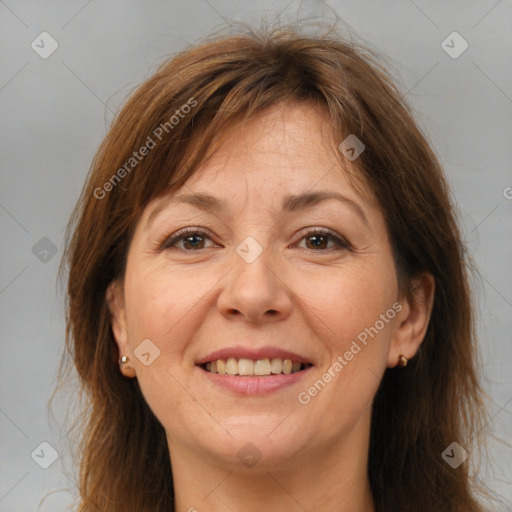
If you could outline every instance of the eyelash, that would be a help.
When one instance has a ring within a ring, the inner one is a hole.
[[[340,237],[330,230],[325,228],[313,228],[305,232],[301,232],[301,237],[299,241],[305,240],[308,236],[319,235],[328,237],[329,241],[333,241],[339,246],[336,248],[320,249],[318,250],[306,248],[304,249],[311,252],[329,252],[333,250],[338,250],[343,249],[352,251],[353,249],[350,243],[342,237]],[[175,243],[183,239],[188,235],[199,235],[199,236],[211,239],[211,237],[204,231],[196,227],[191,227],[187,228],[184,228],[172,235],[164,237],[162,241],[158,243],[159,251],[162,251],[172,249]],[[178,248],[182,251],[188,253],[195,253],[200,251],[203,249],[193,250]]]

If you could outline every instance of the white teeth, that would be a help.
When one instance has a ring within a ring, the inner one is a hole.
[[[238,373],[238,363],[236,359],[234,358],[229,358],[226,362],[225,369],[227,374],[230,375],[237,375]]]
[[[273,358],[271,361],[271,370],[272,374],[278,374],[282,373],[282,369],[283,363],[282,365],[282,360],[277,358]]]
[[[253,361],[253,360],[242,358],[238,360],[238,374],[241,375],[252,375],[256,373],[255,370],[255,365]]]
[[[238,359],[231,357],[226,360],[220,359],[205,363],[204,369],[212,373],[245,376],[267,376],[272,374],[276,375],[281,374],[293,374],[309,366],[300,362],[287,359],[283,360],[279,358],[253,360],[246,358],[242,358]]]
[[[269,375],[271,374],[271,364],[269,360],[270,359],[260,359],[262,360],[257,360],[254,364],[254,375],[260,376]]]
[[[217,372],[220,374],[226,374],[225,363],[223,360],[217,360]]]

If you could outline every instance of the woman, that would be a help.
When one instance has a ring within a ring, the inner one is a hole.
[[[369,51],[331,35],[315,38],[284,28],[263,34],[250,33],[208,41],[180,54],[165,64],[130,97],[101,145],[71,223],[72,234],[65,260],[68,267],[68,347],[82,382],[87,410],[81,446],[80,511],[280,511],[395,512],[483,511],[469,469],[484,422],[483,395],[478,378],[472,315],[465,256],[442,170],[397,89]]]

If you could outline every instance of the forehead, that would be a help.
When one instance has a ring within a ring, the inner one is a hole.
[[[288,197],[314,193],[318,191],[339,193],[373,209],[376,203],[357,166],[342,156],[338,148],[338,142],[327,113],[323,108],[311,103],[281,105],[254,116],[219,135],[212,143],[213,151],[181,188],[157,197],[146,207],[144,214],[147,223],[170,204],[173,197],[199,192],[217,197],[235,211],[255,206],[269,207],[277,211]]]
[[[322,188],[353,188],[352,193],[371,200],[371,195],[357,166],[341,155],[336,138],[329,116],[322,108],[311,104],[304,103],[291,105],[281,105],[249,119],[221,135],[216,142],[216,150],[198,169],[186,184],[189,189],[201,186],[221,188],[226,192],[243,184],[252,195],[271,190],[297,194],[318,186]]]

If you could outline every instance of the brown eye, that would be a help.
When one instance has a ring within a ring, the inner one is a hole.
[[[205,245],[207,240],[211,240],[209,236],[203,231],[201,231],[196,228],[189,228],[180,231],[173,235],[165,239],[161,246],[161,250],[165,250],[175,248],[188,252],[193,252],[207,248]]]
[[[305,248],[309,250],[320,252],[338,248],[350,249],[350,244],[346,241],[327,230],[321,229],[310,230],[300,239],[305,241]]]
[[[205,238],[200,235],[196,234],[192,235],[188,235],[180,238],[183,240],[185,250],[186,249],[199,249],[204,247]]]
[[[313,235],[305,238],[307,247],[310,249],[323,249],[327,248],[327,245],[329,241],[328,237],[324,235]],[[308,241],[310,242],[309,247],[308,245]]]

